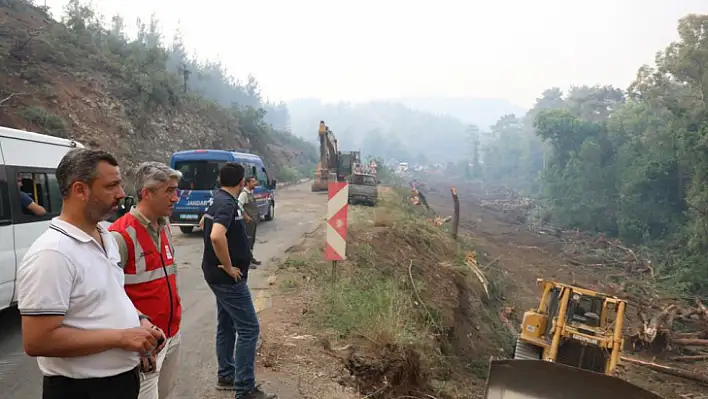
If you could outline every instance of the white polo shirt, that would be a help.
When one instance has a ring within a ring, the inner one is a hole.
[[[49,229],[35,241],[21,262],[17,275],[18,307],[22,316],[55,315],[64,315],[63,324],[69,327],[88,330],[95,329],[123,329],[139,327],[140,323],[136,309],[124,291],[124,272],[119,266],[120,257],[115,240],[105,229],[99,226],[105,249],[90,236],[76,227],[54,217]],[[77,379],[113,376],[133,369],[139,362],[139,353],[120,349],[113,349],[96,354],[82,357],[62,358],[38,357],[38,364],[44,375],[51,376],[58,375]]]

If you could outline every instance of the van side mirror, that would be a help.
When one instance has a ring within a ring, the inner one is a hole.
[[[273,180],[270,180],[269,187],[271,189],[275,189],[277,185],[277,183],[275,179],[271,179]]]
[[[130,209],[134,206],[135,202],[134,197],[127,196],[120,201],[117,210],[106,219],[106,221],[111,223],[115,221],[130,211]]]
[[[121,200],[118,211],[117,212],[118,217],[120,217],[129,212],[131,208],[135,205],[135,201],[134,197],[130,196],[126,196]]]

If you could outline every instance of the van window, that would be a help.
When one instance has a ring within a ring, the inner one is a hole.
[[[256,164],[248,162],[239,162],[244,168],[245,169],[244,178],[246,178],[254,176],[257,178],[257,170],[258,168]],[[254,174],[254,169],[256,170],[256,174]]]
[[[51,206],[51,211],[47,210],[51,213],[60,213],[63,200],[57,178],[54,174],[47,174],[48,183],[49,191],[49,198]]]
[[[257,167],[257,176],[256,176],[261,186],[267,187],[268,183],[268,178],[264,168],[262,167]]]
[[[189,160],[187,161],[176,161],[174,169],[180,171],[183,175],[178,184],[178,188],[184,190],[211,190],[219,187],[218,182],[219,169],[227,162],[223,161],[203,160]]]
[[[33,173],[20,171],[18,174],[18,183],[21,183],[20,190],[30,196],[35,203],[45,208],[48,214],[53,215],[57,215],[61,212],[62,200],[57,180],[55,175],[50,173]],[[30,215],[33,213],[27,209],[23,209],[23,213]]]

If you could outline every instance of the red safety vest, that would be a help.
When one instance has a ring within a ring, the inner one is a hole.
[[[127,213],[110,225],[109,230],[119,232],[125,241],[128,251],[128,258],[126,263],[123,267],[125,275],[125,291],[137,309],[150,317],[153,323],[164,331],[168,338],[174,336],[179,330],[181,318],[181,303],[177,289],[176,277],[177,267],[174,262],[173,249],[164,228],[160,234],[161,249],[158,253],[153,240],[147,230],[133,214]]]

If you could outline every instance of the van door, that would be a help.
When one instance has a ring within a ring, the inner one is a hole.
[[[259,183],[259,189],[258,193],[259,199],[258,203],[260,216],[267,220],[271,220],[274,214],[274,191],[269,186],[270,181],[265,168],[263,164],[259,164],[257,168],[256,176]]]
[[[1,310],[11,305],[14,296],[17,260],[15,251],[14,238],[14,233],[11,215],[11,208],[9,200],[9,188],[8,184],[16,182],[13,178],[9,183],[4,163],[4,159],[1,145],[0,147],[0,310]]]

